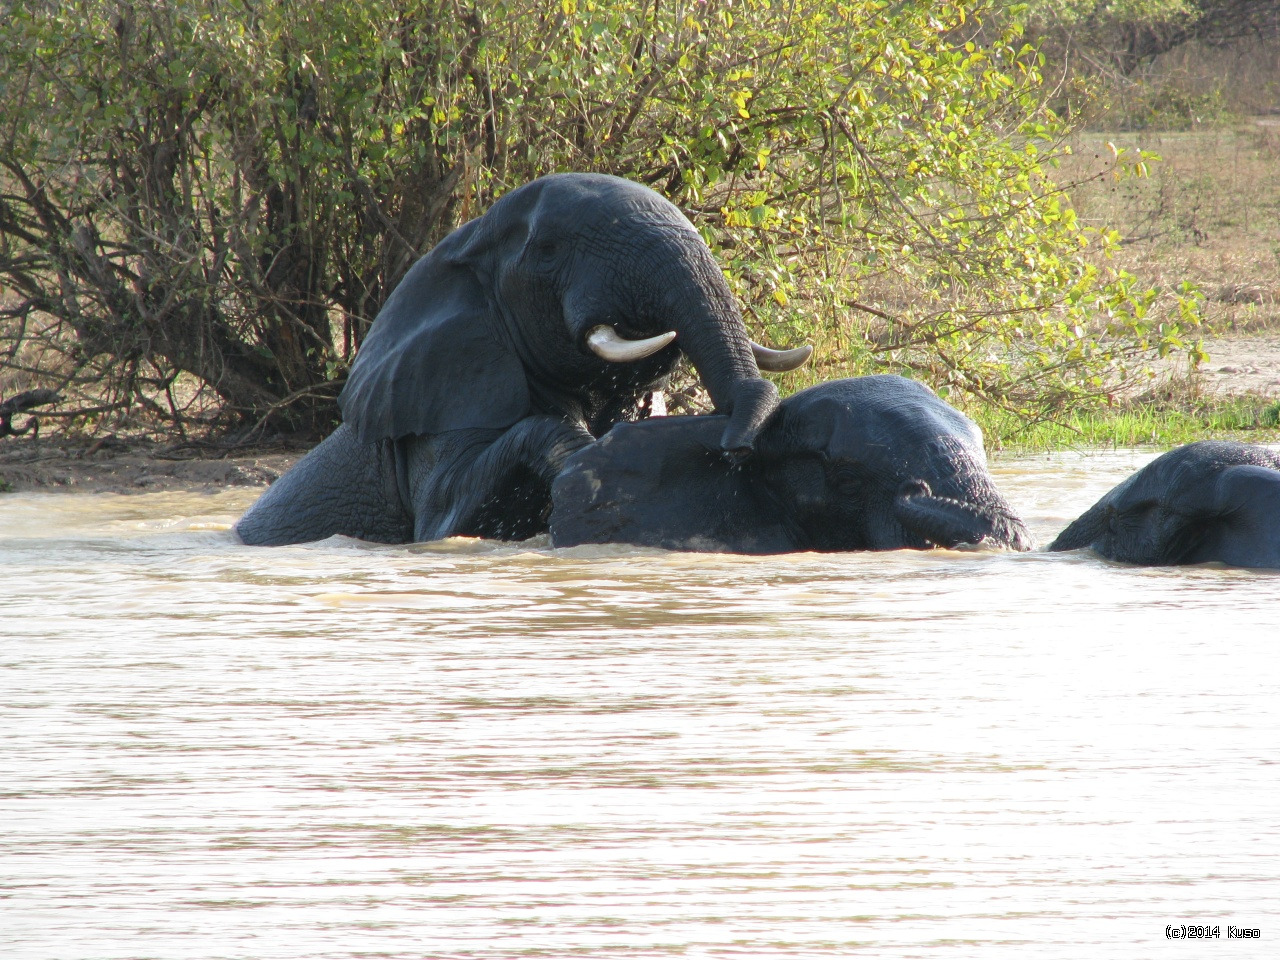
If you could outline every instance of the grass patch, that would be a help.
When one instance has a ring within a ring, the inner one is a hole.
[[[1150,445],[1167,449],[1206,438],[1235,439],[1256,444],[1280,443],[1280,400],[1255,394],[1203,397],[1188,403],[1175,396],[1159,402],[1135,403],[1098,412],[1069,413],[1056,421],[1026,422],[1004,411],[989,409],[967,411],[982,426],[989,449],[1016,453],[1075,448],[1124,448]]]

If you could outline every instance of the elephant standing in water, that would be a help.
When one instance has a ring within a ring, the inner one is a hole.
[[[384,305],[362,345],[338,401],[344,423],[264,494],[235,527],[246,544],[309,542],[337,534],[384,542],[423,541],[460,534],[518,540],[546,530],[551,484],[566,457],[623,419],[642,415],[646,397],[670,375],[682,352],[691,360],[720,415],[716,449],[730,458],[745,458],[778,402],[778,393],[759,371],[791,369],[804,362],[811,350],[773,351],[752,343],[718,264],[691,224],[673,204],[641,185],[606,175],[560,174],[541,178],[506,194],[487,213],[456,230],[414,265]]]
[[[1088,547],[1107,559],[1146,565],[1179,565],[1215,561],[1240,567],[1280,568],[1280,453],[1258,446],[1226,441],[1201,441],[1165,453],[1115,487],[1059,534],[1048,550],[1064,551]]]
[[[680,417],[619,424],[600,441],[573,454],[554,484],[550,526],[553,545],[623,543],[683,550],[764,554],[797,551],[879,550],[984,543],[1016,550],[1030,550],[1033,541],[1022,521],[995,488],[987,469],[979,427],[918,382],[884,374],[815,385],[786,399],[758,437],[753,457],[736,465],[720,455],[716,440],[727,425],[724,416]]]

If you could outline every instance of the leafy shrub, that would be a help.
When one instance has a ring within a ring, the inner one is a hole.
[[[635,6],[584,0],[499,0],[470,9],[449,0],[196,0],[132,2],[34,0],[10,13],[0,54],[0,264],[0,326],[9,367],[28,378],[79,389],[100,408],[145,409],[182,427],[204,412],[217,417],[202,424],[263,423],[318,430],[332,421],[335,388],[380,303],[416,257],[507,189],[547,172],[572,169],[611,172],[653,185],[681,206],[717,252],[759,338],[785,343],[812,338],[820,352],[808,378],[893,369],[914,371],[937,386],[1032,416],[1107,395],[1144,355],[1175,348],[1197,315],[1193,297],[1142,290],[1105,258],[1118,237],[1080,224],[1047,173],[1067,130],[1044,106],[1039,56],[1013,25],[992,37],[978,25],[989,3],[864,0],[720,0]]]

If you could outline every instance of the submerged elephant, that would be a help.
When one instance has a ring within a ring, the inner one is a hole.
[[[1280,568],[1280,454],[1259,446],[1223,441],[1201,441],[1165,453],[1115,487],[1059,534],[1048,550],[1063,551],[1089,547],[1105,558],[1144,565],[1179,565],[1215,561],[1241,567]]]
[[[725,424],[724,417],[677,417],[618,424],[603,439],[571,456],[553,486],[552,544],[624,543],[684,550],[762,554],[795,551],[880,550],[985,543],[1017,550],[1030,550],[1033,538],[994,485],[987,468],[979,427],[919,383],[898,376],[882,375],[833,381],[804,390],[785,400],[758,439],[752,458],[736,465],[719,455],[716,441]]]
[[[558,173],[505,194],[487,213],[456,230],[415,264],[389,297],[361,347],[339,400],[344,423],[264,494],[235,527],[246,544],[276,544],[318,540],[338,533],[386,543],[467,535],[520,539],[545,529],[551,482],[566,456],[620,420],[640,415],[645,398],[670,375],[682,351],[693,364],[723,420],[715,445],[729,456],[746,457],[779,398],[775,388],[759,372],[801,365],[811,350],[772,351],[750,342],[740,311],[713,256],[681,211],[651,190],[614,176]]]

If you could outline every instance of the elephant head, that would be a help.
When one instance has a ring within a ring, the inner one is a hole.
[[[987,471],[981,434],[976,425],[920,384],[897,376],[873,376],[823,383],[786,399],[758,439],[755,455],[744,464],[727,464],[715,448],[723,417],[683,417],[616,425],[603,439],[571,456],[553,485],[551,533],[554,545],[615,542],[689,550],[762,553],[944,547],[983,542],[1024,551],[1033,545],[1027,529],[994,486]]]
[[[1239,567],[1280,568],[1280,454],[1262,447],[1227,441],[1200,441],[1165,453],[1119,484],[1061,532],[1048,549],[1062,551],[1088,547],[1107,559],[1146,565],[1176,565],[1218,561]]]
[[[725,452],[747,452],[778,401],[776,389],[760,376],[760,369],[789,369],[803,362],[810,350],[769,351],[751,343],[738,307],[711,252],[679,209],[646,187],[604,174],[550,174],[506,194],[484,215],[459,228],[414,265],[389,298],[359,350],[339,402],[345,420],[363,442],[471,428],[503,429],[532,414],[550,414],[604,429],[669,375],[682,352],[688,356],[725,421],[720,446]]]

